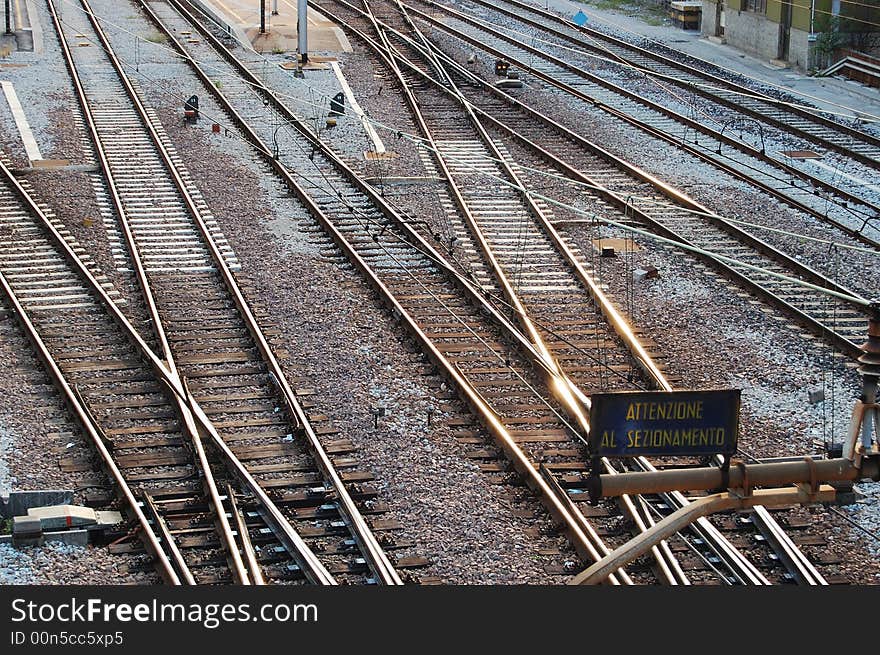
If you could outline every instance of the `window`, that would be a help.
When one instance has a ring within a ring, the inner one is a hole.
[[[767,0],[745,0],[744,8],[745,10],[757,13],[766,14],[767,8]]]

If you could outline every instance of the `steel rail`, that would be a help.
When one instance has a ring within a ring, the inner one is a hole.
[[[479,224],[446,162],[421,111],[420,105],[396,64],[392,69],[401,85],[411,111],[423,134],[430,144],[434,160],[439,166],[448,187],[461,214],[465,219],[483,255],[501,288],[506,299],[513,309],[517,319],[536,349],[552,367],[551,384],[557,379],[565,379],[564,373],[528,313],[496,256],[493,248]],[[443,66],[434,60],[438,73],[445,77],[445,85],[453,97],[460,102],[483,144],[502,165],[505,173],[514,183],[521,186],[520,181],[504,157],[493,143],[467,104],[461,101],[461,94],[450,77],[446,75]],[[584,430],[588,430],[586,419],[572,394],[564,394],[563,400],[570,413]],[[528,194],[521,194],[530,213],[543,224],[550,225],[544,214]],[[381,31],[366,1],[364,1],[377,32],[381,35]],[[396,57],[386,40],[386,53],[392,60]],[[413,25],[423,44],[427,44],[425,38]],[[428,59],[433,51],[426,45]]]
[[[235,499],[235,492],[231,484],[227,484],[226,491],[227,497],[230,507],[230,512],[235,522],[237,532],[245,558],[247,562],[249,573],[254,584],[261,585],[266,584],[251,540],[249,534],[245,519],[242,515]]]
[[[183,584],[180,577],[175,571],[170,558],[163,548],[133,492],[116,464],[87,408],[66,378],[4,275],[0,271],[0,285],[26,335],[32,344],[38,357],[43,363],[53,382],[62,394],[67,404],[96,449],[116,486],[117,492],[133,514],[140,528],[140,538],[147,552],[152,555],[161,575],[166,582],[173,585]],[[0,173],[10,185],[28,211],[34,215],[46,226],[50,227],[50,238],[57,237],[56,245],[63,242],[62,254],[72,262],[80,264],[80,260],[55,230],[46,216],[20,184],[4,163],[0,160]],[[84,267],[78,266],[77,273],[87,280],[91,278],[106,298],[106,292]]]
[[[729,544],[707,520],[705,524],[701,523],[694,527],[708,543],[719,542],[714,548],[716,553],[729,553],[725,559],[732,568],[732,572],[739,580],[756,584],[767,584],[766,580],[758,573],[754,566]],[[661,562],[661,571],[671,576],[686,578],[672,558],[667,566]],[[632,508],[637,523],[644,525],[634,508]],[[566,495],[562,495],[562,503],[572,503]],[[552,484],[551,488],[558,494],[558,484]],[[346,24],[347,29],[357,32],[347,21]],[[662,549],[671,555],[668,546],[664,544]],[[327,9],[321,10],[329,16],[334,17]],[[606,461],[605,466],[610,469],[610,464]],[[355,9],[359,14],[364,15],[360,10]],[[413,65],[401,59],[411,67]],[[646,461],[644,466],[651,466]],[[666,382],[666,388],[671,388]],[[382,56],[381,50],[377,53]],[[586,403],[590,402],[585,398]],[[340,20],[337,16],[336,21]]]
[[[348,29],[367,42],[394,73],[400,84],[411,113],[422,133],[432,146],[433,159],[439,167],[461,213],[465,218],[485,258],[488,262],[508,301],[514,309],[521,326],[526,330],[533,345],[553,366],[553,372],[547,372],[551,386],[560,380],[571,389],[572,385],[527,313],[524,306],[494,254],[493,249],[478,223],[445,161],[420,108],[420,105],[397,64],[398,57],[370,8],[367,0],[363,0],[367,15],[384,47],[384,51],[364,34],[347,25]],[[580,528],[593,540],[597,553],[607,552],[607,547],[582,514],[565,494],[560,495],[555,481],[544,468],[538,468],[548,482],[556,496],[576,519]],[[588,430],[586,419],[574,393],[563,393],[563,401],[569,414],[577,420],[583,429]],[[442,64],[431,57],[432,50],[428,48],[426,41],[422,35],[421,40],[427,51],[425,55],[443,77],[452,94],[458,93],[451,78],[446,75]],[[485,145],[490,142],[487,135],[471,112],[468,117]],[[663,560],[662,550],[656,548],[653,552],[661,572],[665,574],[671,569]],[[542,215],[541,211],[529,197],[529,210],[535,214]],[[633,505],[627,496],[622,501],[627,508]],[[668,583],[675,583],[675,578],[671,575],[665,575]],[[497,157],[502,158],[501,154],[494,146],[492,150]],[[326,15],[332,19],[333,15],[323,10]],[[505,171],[512,172],[505,162]],[[637,519],[637,515],[632,513],[633,520]],[[629,578],[621,579],[629,584]],[[421,33],[411,25],[421,37]]]
[[[378,25],[377,20],[369,9],[366,13],[342,0],[335,1],[370,19],[385,44],[386,52],[382,52],[381,48],[371,39],[351,25],[325,8],[320,8],[323,13],[332,19],[345,24],[347,29],[357,35],[374,50],[387,66],[400,75],[399,68],[394,61],[398,59],[411,70],[441,89],[455,96],[465,104],[461,95],[454,86],[450,90],[451,80],[444,84],[426,74],[400,55],[394,52]],[[769,584],[751,563],[727,543],[710,523],[704,518],[696,528],[708,543],[716,542],[715,552],[727,561],[734,572],[741,580],[759,584]],[[671,580],[673,576],[687,580],[677,564],[665,541],[661,546],[667,551],[670,564],[668,568],[656,552],[657,558],[665,575]],[[405,80],[399,77],[403,90],[418,122],[430,140],[430,133],[419,110],[418,105]],[[624,503],[642,531],[648,529],[629,497],[624,497]],[[679,506],[687,505],[688,501],[680,494],[669,498],[672,504]],[[659,386],[667,390],[673,389],[661,374],[654,382]],[[780,527],[767,515],[770,522],[768,529],[784,535]],[[614,474],[615,470],[607,459],[602,462],[608,472]],[[383,23],[387,29],[403,40],[408,38]],[[637,458],[637,462],[644,468],[652,466],[643,458]],[[444,64],[433,58],[432,62],[436,67]],[[496,158],[503,159],[501,153],[496,150]],[[550,473],[542,468],[545,477]]]
[[[108,294],[33,200],[24,190],[5,165],[0,161],[0,169],[26,206],[38,219],[52,242],[78,275],[98,298],[111,317],[120,327],[155,373],[157,378],[190,407],[199,430],[216,442],[223,443],[206,414],[189,396],[181,379],[170,374],[165,364],[153,351]],[[272,519],[271,525],[275,533],[287,544],[292,544],[295,549],[288,548],[295,557],[300,557],[305,564],[303,569],[307,577],[318,583],[334,584],[333,579],[267,494],[249,475],[238,475]],[[221,452],[231,470],[240,474],[247,471],[232,452],[227,449]],[[106,448],[99,437],[100,445]]]
[[[419,103],[396,63],[397,59],[405,60],[394,51],[367,2],[363,1],[375,31],[384,42],[385,52],[364,34],[347,24],[347,29],[355,33],[378,53],[392,69],[397,77],[410,109],[424,136],[431,145],[435,160],[441,168],[444,177],[484,254],[491,264],[508,300],[517,311],[517,315],[536,347],[553,361],[557,374],[554,378],[563,380],[572,392],[564,394],[564,401],[570,415],[577,419],[586,432],[589,428],[580,399],[583,395],[565,373],[563,368],[555,359],[528,315],[526,310],[494,255],[491,247],[472,213],[443,157],[422,113]],[[419,30],[407,17],[402,6],[401,11],[412,29],[419,35],[423,47],[422,54],[430,58],[440,74],[444,75],[446,84],[436,84],[449,92],[463,107],[483,143],[502,164],[505,172],[518,185],[523,186],[505,157],[495,145],[451,78],[446,74],[442,63],[437,61],[436,54]],[[651,549],[661,576],[670,584],[679,584],[685,577],[665,541]],[[553,239],[554,245],[563,247],[562,254],[581,280],[588,276],[571,252],[559,239]],[[549,221],[527,192],[524,196],[529,210],[547,232],[553,229]],[[629,496],[623,496],[620,502],[640,531],[647,529]],[[557,497],[564,498],[573,514],[587,521],[565,493],[561,495],[552,475],[542,467],[544,478],[551,477]],[[593,297],[606,319],[616,314],[616,310],[604,296],[598,299]],[[643,359],[638,359],[649,375],[655,374],[662,380],[662,375],[648,355],[642,350]],[[588,292],[598,288],[593,285],[587,287]],[[331,13],[323,10],[328,17],[335,18]],[[628,351],[633,352],[631,345],[627,343]],[[635,339],[635,345],[642,345]],[[405,62],[412,68],[411,62]]]
[[[683,59],[722,73],[731,73],[717,64],[693,54],[687,53],[659,41],[630,32],[650,43]],[[694,65],[672,59],[668,56],[640,46],[635,46],[647,56],[652,56],[656,59],[671,60],[671,65],[679,63],[698,73],[704,73],[718,79],[708,71],[702,71]],[[635,45],[618,37],[602,32],[595,28],[587,26],[578,26],[573,22],[571,27],[577,27],[579,31],[589,36],[595,36],[624,44]],[[739,72],[734,72],[735,76],[746,80],[750,83],[773,87],[786,93],[792,93],[790,89],[782,87],[771,82]],[[784,105],[791,105],[791,102],[771,97],[762,92],[749,89],[749,93],[759,99]],[[846,110],[852,111],[857,121],[859,115],[872,119],[879,118],[874,115],[854,108],[836,103],[829,103]],[[522,2],[522,0],[505,0],[513,4],[518,4],[540,13],[544,11],[541,7]],[[730,80],[723,79],[723,83],[732,84],[738,88],[748,88]],[[815,100],[820,99],[799,91],[796,95]],[[804,106],[795,107],[809,112],[812,108]],[[558,19],[559,15],[551,13],[551,18]],[[823,111],[830,115],[835,112]],[[837,123],[846,128],[846,124]]]
[[[167,524],[159,513],[154,500],[149,493],[143,491],[144,506],[150,514],[153,523],[157,528],[163,540],[168,545],[174,563],[188,584],[195,586],[196,582],[178,546],[175,541]]]
[[[383,295],[389,299],[395,314],[407,323],[420,341],[428,347],[432,358],[444,368],[453,380],[458,382],[459,389],[465,393],[465,399],[471,406],[483,404],[482,412],[476,412],[484,418],[484,424],[488,422],[487,426],[504,451],[512,460],[516,469],[521,472],[526,471],[526,480],[530,487],[541,489],[542,485],[534,483],[533,479],[528,473],[528,462],[519,461],[516,456],[518,449],[517,445],[511,440],[506,443],[498,431],[492,428],[492,409],[484,404],[483,400],[476,390],[461,389],[465,381],[458,374],[457,367],[449,366],[447,360],[434,348],[429,338],[418,329],[402,306],[395,300],[384,285],[346,241],[344,237],[323,214],[320,210],[302,190],[290,174],[278,161],[268,155],[269,150],[246,124],[239,124],[240,118],[233,110],[230,114],[237,117],[236,123],[241,127],[250,140],[254,143],[276,172],[280,174],[303,201],[328,231],[333,239],[355,264],[368,278],[374,286],[384,291]],[[251,74],[249,70],[216,41],[213,36],[196,21],[190,20],[192,24],[200,28],[200,32],[210,40],[215,40],[214,45],[227,59],[231,58],[236,67],[249,81],[255,89],[261,89],[262,85],[260,81]],[[282,105],[289,120],[301,130],[317,148],[330,154],[338,167],[347,171],[349,175],[353,176],[347,166],[342,162],[305,128],[301,127],[293,114]],[[420,235],[414,232],[409,224],[404,221],[403,227],[436,256],[432,249],[422,240]],[[549,508],[553,517],[560,518],[558,505],[551,502]],[[367,192],[373,195],[378,205],[383,205],[384,201],[367,187]],[[263,94],[273,103],[283,104],[271,93]],[[206,85],[215,96],[222,98],[224,94],[216,92],[213,84]],[[583,544],[575,542],[578,552],[583,554],[582,550]],[[542,498],[546,506],[546,490],[543,491]],[[504,322],[503,316],[496,319]],[[496,424],[497,429],[504,427]],[[363,188],[363,184],[358,183],[359,187]],[[538,354],[532,352],[533,358]],[[568,530],[570,537],[573,531]],[[521,336],[515,333],[520,340]],[[514,449],[513,454],[509,449]],[[522,345],[528,347],[527,343]]]
[[[522,195],[525,199],[531,212],[551,239],[559,252],[569,264],[580,281],[593,298],[608,322],[624,343],[632,356],[649,379],[661,384],[664,376],[633,332],[630,326],[579,262],[569,246],[564,241],[544,213],[536,204],[533,197],[526,190]],[[521,190],[526,188],[505,157],[498,149],[473,111],[471,106],[451,80],[452,88],[432,79],[403,57],[395,55],[415,72],[433,83],[437,88],[444,90],[461,104],[486,147],[490,149],[496,161],[502,164],[505,172]],[[432,138],[428,136],[435,152],[439,151]],[[520,304],[517,313],[526,314]],[[417,102],[414,111],[420,113]],[[445,174],[451,176],[444,164]],[[470,215],[470,211],[465,206],[464,210]],[[511,286],[510,293],[514,294]]]
[[[528,114],[534,119],[560,133],[593,153],[625,171],[630,175],[650,184],[662,194],[692,210],[723,221],[722,217],[679,190],[674,188],[638,167],[615,155],[554,120],[545,114],[535,110],[525,103],[493,86],[445,54],[443,58],[474,83],[490,93]],[[792,207],[831,225],[864,244],[880,250],[880,242],[862,233],[856,229],[783,193],[779,198]],[[816,178],[817,183],[828,184],[826,190],[839,193],[844,200],[861,204],[874,209],[880,216],[880,206],[876,207],[842,189],[825,182],[820,178]],[[718,165],[727,172],[742,177],[741,171],[712,160],[706,160],[714,165]],[[764,191],[777,195],[776,190],[760,181],[745,177],[741,179],[751,180]],[[725,222],[726,227],[733,228],[732,234],[749,234],[742,230]],[[489,113],[475,105],[476,111],[489,117]]]
[[[856,293],[791,257],[704,207],[677,190],[639,170],[624,160],[617,158],[611,162],[635,176],[655,186],[660,192],[683,205],[688,209],[704,214],[713,224],[761,254],[788,268],[811,283],[849,297],[848,303],[863,312],[867,302]],[[626,215],[637,214],[650,224],[654,225],[666,235],[687,245],[692,245],[689,241],[661,224],[639,209],[627,198],[615,193],[567,163],[560,156],[552,154],[519,133],[513,128],[474,104],[468,103],[476,112],[516,139],[520,144],[539,154],[550,163],[564,169],[570,177],[593,187],[607,199],[622,209]],[[438,51],[437,56],[470,81],[503,97],[506,102],[518,102],[496,89]],[[440,90],[450,94],[449,89],[409,62],[405,62],[415,73],[436,86]],[[811,325],[820,327],[824,336],[832,333],[809,317],[804,317],[812,321]],[[523,110],[536,117],[537,113],[526,105],[522,105]],[[357,11],[345,0],[333,0],[338,3]],[[577,137],[577,143],[593,145],[582,137]],[[562,136],[567,138],[571,133],[561,126],[557,127],[563,130]],[[408,39],[403,34],[395,33],[399,38]],[[787,310],[791,306],[779,299]],[[712,260],[723,266],[724,261]],[[801,311],[791,307],[796,315]],[[547,124],[556,127],[552,121]],[[848,342],[841,345],[848,347]]]
[[[157,375],[178,398],[184,399],[194,412],[194,417],[198,428],[214,438],[216,431],[204,411],[189,398],[180,377],[171,375],[164,362],[156,355],[101,285],[73,251],[66,241],[25,191],[7,168],[0,161],[0,166],[18,195],[23,199],[30,211],[40,219],[43,228],[62,255],[98,298],[113,319],[122,329]],[[304,570],[308,577],[317,571],[313,581],[323,581],[327,584],[333,584],[332,578],[273,502],[252,478],[244,479],[250,490],[274,519],[273,530],[288,543],[296,545],[297,550],[290,551],[295,555],[303,554],[306,561],[317,566],[305,565]],[[243,467],[234,454],[229,451],[224,454],[231,468]]]
[[[606,42],[711,82],[759,102],[774,105],[777,110],[789,112],[799,117],[813,121],[827,128],[836,130],[853,139],[880,148],[880,138],[792,104],[766,95],[668,57],[618,38],[562,19],[559,15],[517,0],[502,0],[512,5],[526,10],[592,38]],[[847,156],[876,169],[880,166],[876,157],[869,157],[807,130],[785,122],[756,108],[746,106],[716,93],[714,89],[709,89],[690,81],[644,67],[615,53],[622,60],[639,71],[696,92],[705,97]],[[540,22],[487,0],[471,0],[477,4],[492,8],[504,14],[570,42],[608,55],[608,51],[599,46],[571,35],[546,23]],[[875,209],[879,208],[862,200],[861,202]]]
[[[732,551],[732,553],[728,560],[733,560],[735,564],[738,560],[737,557],[738,553],[728,544],[721,537],[722,543],[720,546],[721,551]],[[713,532],[720,538],[720,536],[711,524],[707,524],[709,526],[701,530],[698,529],[698,532],[702,531],[703,535],[708,535],[711,539]],[[757,576],[753,576],[753,580],[760,584],[760,574],[757,574]],[[259,88],[260,84],[258,80],[254,80],[253,83],[255,88]],[[268,152],[264,144],[260,149],[264,153]],[[207,87],[213,89],[215,85],[212,84]],[[747,578],[749,574],[747,570],[745,575]],[[270,160],[274,165],[276,162]],[[741,559],[742,555],[739,555],[739,559]],[[214,94],[218,96],[223,94]],[[751,567],[753,571],[755,567]]]
[[[757,584],[767,584],[766,580],[757,570],[751,562],[736,549],[716,530],[706,521],[696,529],[702,532],[707,541],[712,543],[716,551],[726,555],[725,559],[733,571],[741,580]],[[607,309],[613,316],[605,316],[617,331],[619,326],[632,335],[632,339],[643,352],[643,348],[636,338],[628,324],[604,295],[589,275],[582,268],[567,245],[561,238],[551,224],[547,223],[548,230],[555,236],[554,240],[560,248],[564,250],[568,258],[575,266],[582,281],[587,281],[590,291],[594,288],[602,297],[601,306],[604,314]],[[675,580],[676,570],[675,558],[664,541],[663,546],[655,552],[658,562],[670,581]],[[665,377],[654,364],[652,359],[645,353],[644,355],[651,366],[647,374],[657,387],[666,390],[673,389]],[[638,515],[630,497],[623,497],[622,501],[642,533],[648,528]],[[615,471],[609,460],[603,459],[602,464],[606,471]],[[689,503],[683,496],[674,498],[679,507]],[[640,466],[651,465],[643,458],[636,458]],[[589,399],[585,399],[584,404],[588,409],[590,405]],[[636,354],[637,362],[642,360]]]
[[[790,537],[772,517],[765,506],[756,506],[753,510],[763,536],[773,545],[774,550],[800,584],[823,586],[830,584],[827,581],[796,545]]]
[[[511,339],[531,357],[538,366],[548,371],[553,369],[524,335],[511,324],[483,295],[472,283],[461,278],[460,274],[424,238],[374,187],[363,180],[333,150],[329,148],[269,89],[208,30],[188,11],[184,8],[180,0],[164,0],[179,11],[210,42],[218,53],[239,72],[246,82],[270,104],[311,146],[324,154],[341,174],[380,209],[382,213],[396,224],[404,231],[413,247],[427,256],[459,285],[471,301],[501,326]],[[181,45],[177,43],[176,48],[186,57],[195,72],[250,142],[264,157],[271,151],[198,65],[187,54]],[[292,177],[291,173],[274,158],[267,158],[269,165],[284,178]],[[296,187],[303,189],[299,183],[295,182]]]
[[[137,94],[131,86],[121,64],[113,53],[110,43],[97,24],[97,20],[89,7],[88,12],[94,23],[124,85],[166,166],[190,213],[197,225],[230,294],[273,377],[290,416],[297,422],[297,426],[323,476],[335,490],[341,514],[351,530],[373,571],[384,584],[399,585],[404,584],[383,549],[382,549],[345,486],[342,479],[316,434],[303,408],[297,399],[222,254],[210,234],[195,203],[149,118]],[[154,23],[162,25],[145,1],[140,4]],[[176,37],[166,30],[171,42],[177,44]]]
[[[765,242],[733,225],[666,184],[657,180],[621,159],[609,154],[610,162],[623,168],[629,173],[653,185],[664,194],[691,209],[707,213],[710,221],[747,245],[814,283],[851,296],[858,296],[853,292],[785,254]],[[603,197],[622,209],[625,213],[636,217],[664,236],[687,245],[692,245],[690,241],[655,220],[647,213],[569,164],[556,155],[550,153],[503,122],[477,107],[476,111],[524,145],[564,171],[572,178],[594,187]],[[844,352],[856,358],[863,353],[858,345],[786,301],[728,264],[708,256],[697,255],[702,259],[759,296],[764,298],[795,318],[797,322],[822,337],[831,340]],[[481,86],[501,95],[499,91],[444,56],[440,57],[456,67],[458,72]],[[446,93],[452,93],[449,89],[404,59],[413,72]],[[659,371],[640,365],[649,377],[656,379]],[[333,0],[355,11],[361,11],[344,0]],[[557,235],[553,238],[567,250],[553,225],[549,228]],[[592,143],[578,136],[577,143],[596,147]],[[532,115],[538,114],[522,102],[521,107]],[[325,13],[330,11],[314,2],[315,6]],[[566,129],[561,135],[568,137],[571,133]],[[398,33],[399,37],[405,39],[404,35]],[[860,312],[864,308],[856,305]]]
[[[47,2],[69,74],[96,154],[98,158],[104,180],[121,228],[131,259],[135,275],[150,316],[152,330],[159,343],[161,353],[171,375],[178,376],[176,364],[155,300],[129,221],[128,213],[125,208],[106,155],[103,140],[98,131],[87,97],[57,14],[54,0]],[[191,414],[180,397],[172,394],[204,480],[212,506],[220,527],[220,535],[231,562],[230,569],[235,580],[241,584],[250,584],[249,577],[235,543],[231,528],[223,509],[216,481]]]
[[[537,78],[550,85],[690,154],[733,176],[758,188],[785,203],[824,221],[832,222],[841,229],[847,229],[845,225],[804,204],[780,190],[755,178],[745,171],[689,144],[684,137],[679,138],[636,117],[606,104],[516,57],[463,32],[454,30],[437,18],[408,6],[410,11],[449,34],[493,55],[510,61]],[[782,169],[789,177],[796,177],[830,192],[841,194],[847,193],[827,182],[770,157],[754,148],[663,107],[634,93],[615,87],[612,91],[677,121],[770,166]],[[590,74],[547,53],[507,36],[465,16],[454,17],[564,69],[587,79]],[[878,241],[855,232],[851,236],[868,245],[878,248]],[[603,86],[611,84],[601,78],[589,79]],[[445,13],[456,13],[445,6],[438,5]],[[864,204],[862,200],[854,197],[854,201]],[[422,0],[430,5],[432,0]]]
[[[269,155],[271,151],[216,87],[209,83],[207,87],[250,142],[256,147],[270,166],[284,181],[327,232],[331,238],[385,301],[394,313],[458,390],[463,400],[476,414],[529,487],[536,491],[550,514],[560,524],[579,554],[586,559],[595,561],[601,555],[577,518],[566,505],[559,500],[515,441],[499,417],[457,367],[448,360],[385,284],[288,170],[277,160]],[[471,301],[483,311],[529,354],[532,362],[543,368],[548,366],[527,340],[477,292],[471,284],[463,280],[427,242],[370,186],[364,183],[339,157],[308,130],[274,93],[264,88],[260,80],[225,47],[217,38],[185,9],[181,13],[250,84],[257,90],[317,149],[350,181],[363,193],[367,195],[385,215],[407,233],[414,246],[427,255],[463,289]],[[612,585],[630,581],[623,570],[608,578]],[[180,10],[180,4],[175,0],[169,3]]]
[[[178,11],[210,41],[217,52],[238,71],[248,85],[263,97],[292,126],[307,140],[310,146],[322,152],[351,184],[363,193],[390,219],[404,231],[413,247],[427,256],[445,273],[454,278],[471,300],[503,327],[510,337],[535,360],[537,365],[548,370],[549,366],[526,338],[484,298],[481,292],[468,281],[462,279],[459,273],[413,227],[412,223],[400,215],[374,187],[363,180],[334,152],[330,149],[270,90],[243,64],[177,0],[164,0]],[[177,41],[173,40],[174,47],[187,59],[192,69],[243,133],[246,138],[263,156],[271,152],[225,96]],[[275,158],[269,158],[268,163],[283,179],[292,175]],[[173,34],[160,22],[156,25],[167,35]]]
[[[86,0],[82,1],[130,99],[137,110],[189,212],[200,231],[229,292],[262,356],[274,378],[291,417],[296,421],[317,464],[336,492],[342,514],[360,540],[372,540],[377,550],[372,555],[386,560],[379,572],[380,578],[388,584],[403,584],[364,520],[322,445],[287,380],[222,254],[213,239],[196,205],[130,81]],[[297,549],[304,548],[312,554],[303,557],[308,567],[314,570],[313,577],[325,584],[334,584],[332,577],[302,540],[290,540],[297,543]],[[216,442],[220,437],[212,425],[204,425],[209,419],[197,405],[190,408],[204,420],[200,427]],[[252,490],[260,485],[249,474],[245,479]],[[240,462],[232,466],[240,476],[246,469]],[[223,449],[223,455],[228,460],[235,457],[231,450]],[[195,402],[192,396],[187,394],[191,403]]]
[[[154,564],[167,584],[177,586],[185,582],[191,585],[194,581],[184,563],[178,574],[173,563],[177,561],[174,552],[173,541],[167,541],[172,554],[166,553],[161,543],[165,540],[156,534],[143,510],[92,421],[81,400],[67,381],[4,275],[0,271],[0,286],[38,357],[42,361],[54,384],[61,392],[67,405],[78,420],[81,428],[88,436],[115,486],[117,494],[133,515],[139,527],[139,538],[148,553],[152,555]]]

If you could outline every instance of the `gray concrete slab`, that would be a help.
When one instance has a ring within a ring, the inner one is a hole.
[[[267,28],[266,33],[260,33],[260,2],[253,0],[197,0],[198,4],[204,7],[221,21],[230,26],[240,41],[250,45],[259,52],[297,52],[297,0],[277,0],[278,15],[271,14],[272,1],[267,0],[265,17]],[[308,43],[307,47],[309,52],[352,52],[351,45],[339,26],[314,9],[308,8]]]
[[[25,13],[29,27],[31,31],[32,47],[35,53],[40,54],[44,52],[43,41],[43,32],[41,20],[34,0],[24,0]]]
[[[0,83],[21,138],[28,159],[32,162],[42,160],[42,156],[33,133],[28,122],[23,108],[19,100],[12,83],[7,81],[0,81]]]
[[[40,540],[42,543],[49,542],[59,542],[67,545],[78,546],[87,546],[90,542],[91,532],[87,530],[73,530],[57,531],[42,533],[40,539],[36,539],[34,543],[25,544],[19,541],[17,545],[41,545]],[[12,535],[0,535],[0,544],[14,544],[14,540]]]
[[[28,516],[39,520],[44,530],[56,530],[66,528],[87,526],[97,524],[97,515],[94,509],[86,507],[65,504],[39,507],[33,507],[28,510]]]

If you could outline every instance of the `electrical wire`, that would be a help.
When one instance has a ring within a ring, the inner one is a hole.
[[[735,266],[741,267],[815,291],[833,296],[851,303],[865,307],[870,307],[872,302],[859,296],[846,294],[823,287],[774,271],[736,260],[727,256],[677,241],[607,218],[602,218],[604,223],[658,242],[667,244]],[[527,194],[578,215],[594,218],[596,213],[589,213],[569,204],[525,188],[507,180],[478,169],[475,164],[464,161],[458,161],[462,165],[473,169],[480,175],[486,176],[523,194]],[[399,137],[432,150],[435,150],[420,137],[396,131]],[[132,65],[120,59],[121,63],[130,69]],[[303,178],[301,173],[291,171],[291,173]],[[238,136],[243,142],[249,143],[245,138]],[[265,87],[259,87],[268,92],[272,92]],[[137,73],[150,81],[145,75]],[[388,129],[383,125],[379,125],[383,129]],[[67,3],[71,0],[62,0]],[[76,29],[68,24],[71,29]]]

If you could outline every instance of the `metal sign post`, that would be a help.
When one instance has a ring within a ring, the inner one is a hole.
[[[260,0],[260,33],[262,34],[266,32],[266,0]]]
[[[308,27],[307,18],[307,11],[308,9],[307,0],[298,0],[297,5],[297,23],[298,45],[298,49],[301,56],[301,61],[304,65],[308,61],[307,32]]]
[[[5,34],[12,34],[11,21],[11,0],[5,0]]]

